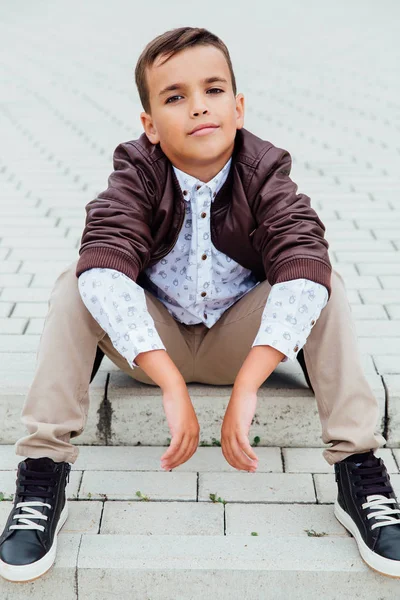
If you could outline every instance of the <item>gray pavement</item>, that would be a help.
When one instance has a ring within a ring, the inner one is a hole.
[[[245,96],[245,127],[291,153],[293,161],[292,176],[302,192],[307,193],[325,225],[332,264],[344,278],[354,316],[365,371],[381,404],[382,428],[389,442],[385,457],[399,483],[400,405],[400,88],[399,3],[394,0],[374,3],[340,1],[328,6],[316,1],[278,3],[262,0],[245,5],[207,1],[197,5],[172,0],[166,3],[56,1],[51,3],[18,1],[1,6],[0,111],[0,372],[0,415],[2,419],[0,491],[11,495],[16,464],[11,443],[20,435],[18,415],[34,373],[35,357],[46,314],[49,294],[60,271],[77,257],[85,216],[84,205],[106,187],[114,149],[120,142],[139,137],[141,108],[134,81],[135,63],[146,42],[168,29],[188,24],[206,27],[221,37],[230,49],[238,87]],[[115,535],[118,546],[120,534],[179,535],[184,548],[191,533],[216,536],[243,535],[257,552],[257,538],[248,534],[255,529],[262,536],[277,536],[279,527],[270,529],[269,520],[288,524],[282,535],[295,537],[298,553],[312,557],[298,568],[312,574],[316,585],[324,581],[316,576],[336,560],[328,552],[322,568],[307,545],[311,540],[301,530],[315,524],[342,538],[339,550],[356,565],[354,573],[339,561],[325,581],[324,598],[335,598],[329,583],[348,592],[363,574],[363,598],[394,598],[392,583],[367,569],[342,528],[319,510],[333,502],[332,471],[319,472],[315,465],[317,415],[295,365],[278,368],[280,392],[291,408],[304,416],[304,433],[311,422],[312,437],[290,438],[290,421],[285,431],[286,439],[272,439],[257,451],[265,453],[265,471],[272,460],[271,473],[251,474],[260,483],[249,487],[246,473],[225,472],[219,448],[202,448],[180,473],[153,473],[163,449],[149,444],[143,429],[146,457],[140,472],[128,465],[126,478],[115,472],[105,485],[104,474],[89,466],[83,452],[71,485],[71,512],[53,582],[71,582],[67,597],[92,597],[94,578],[102,573],[110,587],[117,566],[101,559],[101,546],[98,570],[90,561],[89,533]],[[184,594],[177,578],[176,567],[161,552],[161,568],[171,588],[162,589],[144,576],[133,595],[124,596],[124,587],[144,574],[131,555],[125,566],[130,575],[119,582],[122,598],[201,598],[195,576],[186,562],[183,580],[193,586]],[[242,587],[231,588],[240,560],[244,570],[252,568],[235,545],[237,562],[233,561],[223,570],[220,598],[244,596]],[[118,402],[118,374],[106,360],[91,387],[94,407],[101,401],[106,373],[112,372]],[[148,482],[158,502],[140,502],[143,513],[134,512],[132,490]],[[278,570],[257,563],[258,582],[279,581]],[[297,511],[296,496],[301,493],[302,508],[312,506],[313,514],[301,513],[291,529],[287,506]],[[77,443],[102,444],[94,432],[97,418],[93,407],[85,443],[78,437]],[[49,597],[53,593],[50,572],[31,597]],[[213,594],[216,589],[210,565],[217,559],[213,553],[201,567]],[[117,447],[93,448],[102,464]],[[208,495],[213,489],[231,502],[214,505]],[[117,431],[114,443],[129,444],[129,430]],[[261,583],[247,598],[266,598]],[[75,580],[82,534],[83,542],[78,584]],[[135,446],[124,451],[135,466]],[[277,484],[280,494],[258,493]],[[215,543],[209,540],[198,547],[204,553]],[[156,443],[165,444],[165,430],[160,429]],[[285,461],[288,442],[296,456]],[[25,593],[6,586],[12,597]],[[8,507],[5,501],[0,516],[4,521]],[[297,464],[301,472],[293,473],[289,465]],[[278,418],[279,404],[274,403],[274,418]],[[307,598],[313,598],[314,587],[307,589]],[[168,526],[160,516],[168,510]],[[290,575],[288,585],[295,585],[295,575]],[[248,503],[259,502],[256,513]],[[183,501],[176,511],[173,503]],[[204,457],[203,450],[215,451]]]

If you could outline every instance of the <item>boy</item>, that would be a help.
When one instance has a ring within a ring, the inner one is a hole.
[[[165,412],[172,435],[171,445],[162,457],[162,468],[170,470],[191,458],[199,443],[199,425],[185,383],[234,384],[221,429],[221,446],[224,457],[233,467],[255,472],[258,458],[249,443],[248,431],[255,412],[258,388],[282,360],[295,359],[304,346],[304,356],[298,357],[316,395],[324,442],[333,444],[322,453],[330,465],[334,464],[338,491],[334,514],[353,533],[365,562],[381,573],[400,577],[400,511],[385,466],[372,452],[387,441],[374,430],[378,415],[378,405],[361,370],[354,327],[342,277],[331,267],[324,227],[305,194],[296,194],[297,186],[290,178],[291,155],[244,129],[244,96],[236,93],[236,85],[228,50],[221,40],[205,29],[185,27],[163,33],[146,46],[136,66],[136,82],[144,110],[141,116],[144,132],[139,139],[118,145],[107,189],[86,206],[87,217],[78,259],[59,275],[50,298],[48,313],[39,348],[37,370],[21,416],[30,434],[16,443],[16,454],[29,457],[19,464],[14,505],[0,541],[0,575],[12,581],[26,581],[42,575],[55,562],[57,533],[67,518],[65,483],[79,450],[69,442],[84,430],[88,408],[88,388],[104,353],[135,380],[161,387]]]

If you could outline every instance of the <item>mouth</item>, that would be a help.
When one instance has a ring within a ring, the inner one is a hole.
[[[195,136],[204,136],[214,132],[218,129],[219,129],[219,126],[211,126],[207,127],[204,127],[195,131],[188,135]]]

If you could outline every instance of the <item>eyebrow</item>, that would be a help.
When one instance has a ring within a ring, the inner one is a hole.
[[[187,84],[183,83],[174,83],[162,89],[159,94],[159,97],[163,95],[168,92],[185,88]],[[212,76],[201,80],[201,83],[213,83],[217,82],[224,83],[229,83],[226,79],[219,76]]]

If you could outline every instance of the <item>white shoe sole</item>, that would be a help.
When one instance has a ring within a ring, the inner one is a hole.
[[[57,525],[52,545],[48,553],[39,560],[33,563],[25,565],[11,565],[0,560],[0,576],[9,581],[22,583],[34,580],[41,576],[49,570],[55,561],[57,548],[57,535],[67,519],[68,515],[68,511],[67,498],[65,504],[61,513],[59,521]]]
[[[356,525],[350,515],[345,511],[341,507],[336,499],[334,506],[334,513],[339,522],[352,534],[358,546],[359,551],[364,562],[371,568],[381,574],[384,575],[396,578],[400,578],[400,561],[386,558],[372,551],[365,543]]]

